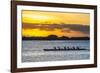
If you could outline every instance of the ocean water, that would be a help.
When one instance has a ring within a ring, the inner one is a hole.
[[[22,43],[22,62],[37,62],[52,61],[56,61],[71,60],[85,60],[90,58],[90,53],[89,48],[90,50],[90,44],[89,40],[51,40],[53,41],[45,40],[46,41],[42,40],[44,41],[40,40],[41,41],[37,40],[23,40]],[[63,46],[70,47],[74,47],[72,46],[76,47],[79,46],[77,47],[88,49],[86,50],[71,50],[67,51],[69,50],[63,51],[45,51],[42,49],[53,49],[53,47],[57,47],[59,46],[61,48],[65,47]]]

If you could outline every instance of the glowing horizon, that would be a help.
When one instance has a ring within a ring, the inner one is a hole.
[[[72,37],[80,37],[89,36],[89,31],[87,30],[83,30],[85,29],[85,27],[89,29],[88,27],[90,24],[90,18],[89,14],[83,13],[72,13],[58,12],[54,12],[38,11],[31,11],[23,10],[22,13],[22,26],[23,24],[22,31],[22,36],[25,37],[39,36],[44,37],[51,35],[55,35],[59,37],[63,36]],[[76,26],[78,27],[75,27]],[[84,26],[84,29],[83,28]]]
[[[37,23],[46,23],[47,24],[58,23],[73,24],[79,24],[88,25],[91,23],[89,21],[90,17],[88,13],[87,14],[85,13],[81,14],[83,13],[67,13],[63,12],[65,13],[61,12],[47,12],[43,11],[45,12],[39,11],[27,11],[23,10],[22,13],[22,22],[25,23],[34,23],[32,24]],[[57,21],[59,22],[56,22]]]

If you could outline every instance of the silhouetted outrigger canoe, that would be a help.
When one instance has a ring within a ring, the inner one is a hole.
[[[58,46],[59,47],[55,47],[52,49],[42,49],[45,51],[69,51],[74,50],[72,51],[81,50],[90,50],[88,49],[76,47],[65,47],[61,48]]]

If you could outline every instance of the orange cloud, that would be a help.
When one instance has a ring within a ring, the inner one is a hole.
[[[73,24],[78,24],[89,25],[90,23],[89,18],[90,20],[90,15],[85,13],[72,13],[62,12],[64,13],[60,12],[51,12],[37,11],[27,11],[23,10],[22,13],[22,22],[25,23],[40,23],[45,24],[46,23],[47,24],[58,23]]]
[[[78,37],[89,36],[89,30],[90,18],[89,14],[83,13],[75,13],[69,12],[71,13],[63,12],[54,12],[38,11],[31,11],[23,10],[22,13],[22,36],[27,37],[38,36],[45,37],[51,35],[55,35],[59,37],[63,36],[72,37]]]

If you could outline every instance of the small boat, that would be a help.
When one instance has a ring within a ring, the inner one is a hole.
[[[78,50],[88,50],[88,49],[76,47],[67,47],[65,46],[62,48],[58,46],[59,47],[55,47],[52,49],[42,49],[45,51],[65,51]]]

